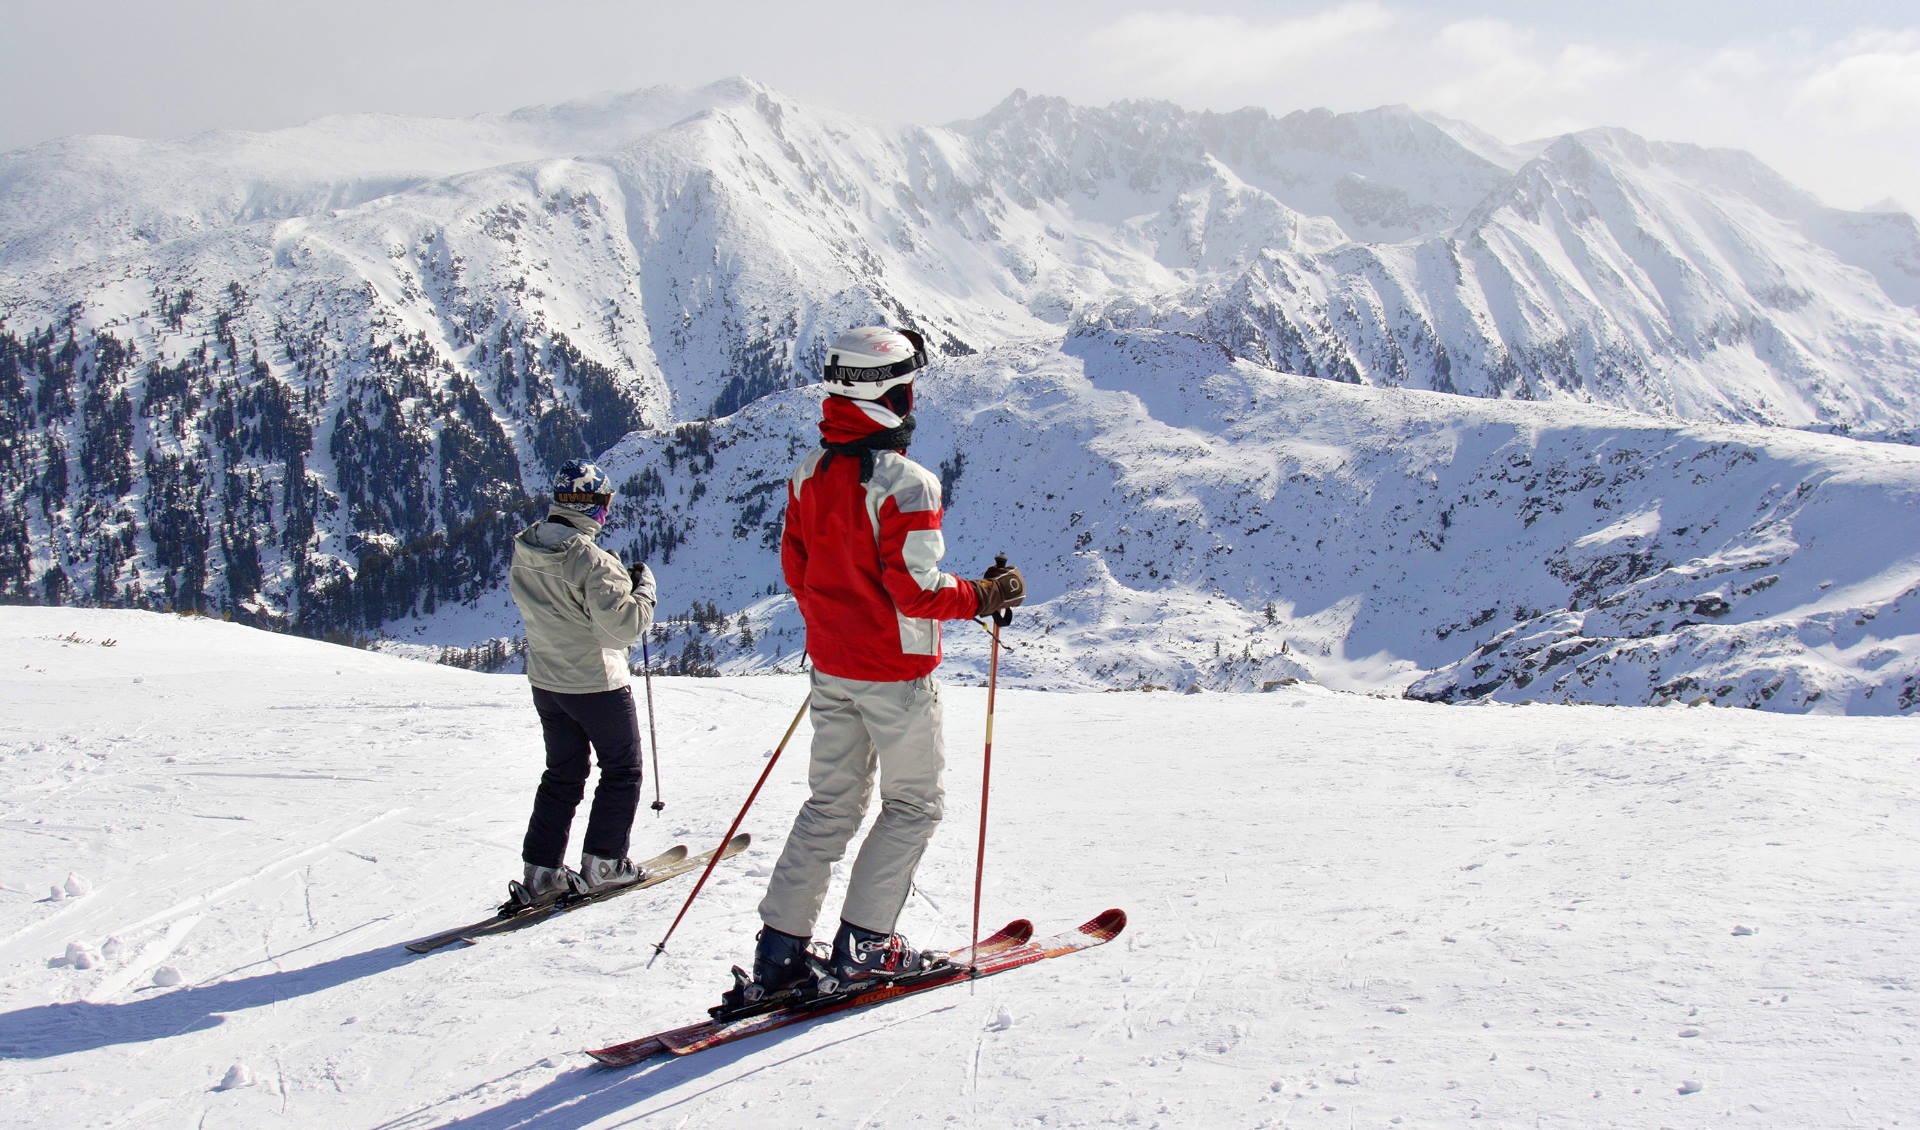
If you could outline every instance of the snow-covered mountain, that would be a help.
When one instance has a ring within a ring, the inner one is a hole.
[[[586,450],[616,467],[636,510],[613,544],[685,572],[662,580],[687,629],[663,642],[686,669],[776,663],[796,647],[766,546],[787,461],[807,438],[808,382],[826,336],[850,324],[889,320],[926,330],[937,351],[916,451],[954,484],[954,546],[1011,548],[1035,564],[1049,630],[1021,659],[1037,681],[1250,686],[1300,676],[1378,687],[1451,697],[1491,694],[1646,701],[1679,695],[1792,709],[1910,709],[1915,650],[1896,625],[1914,549],[1895,534],[1913,506],[1907,448],[1720,427],[1730,421],[1901,439],[1920,429],[1920,233],[1908,215],[1828,210],[1746,156],[1595,131],[1518,147],[1409,111],[1200,114],[1157,102],[1086,108],[1017,93],[981,118],[942,127],[890,125],[805,107],[746,79],[452,121],[369,116],[163,142],[77,137],[0,156],[0,591],[13,600],[206,608],[299,629],[466,643],[514,631],[497,588],[501,549],[553,463]],[[1765,558],[1781,564],[1765,595],[1719,592],[1741,625],[1674,612],[1714,594],[1705,573]],[[1795,523],[1885,521],[1885,543],[1830,569]],[[1792,510],[1769,534],[1724,498]],[[1743,453],[1750,476],[1689,464],[1704,451]],[[1854,640],[1844,617],[1896,613]],[[1213,412],[1199,387],[1239,405]],[[1433,449],[1406,442],[1414,418]]]
[[[1427,392],[1370,389],[1276,373],[1182,334],[1084,330],[1062,341],[1008,346],[940,365],[920,382],[913,453],[947,482],[949,567],[974,576],[1001,550],[1022,564],[1034,593],[1002,675],[1035,686],[1257,690],[1300,678],[1354,690],[1408,687],[1429,698],[1625,702],[1704,701],[1798,711],[1895,713],[1920,704],[1920,560],[1913,531],[1920,504],[1920,449],[1765,428],[1694,424],[1589,406],[1481,400]],[[785,474],[812,437],[819,392],[808,389],[768,395],[729,418],[664,434],[637,432],[602,458],[613,477],[645,476],[647,485],[608,541],[656,564],[672,610],[711,605],[728,613],[675,636],[694,662],[737,673],[800,663],[801,627],[781,584],[775,547]],[[519,622],[504,596],[396,627],[404,638],[511,635]],[[985,634],[949,626],[950,666],[983,674]]]

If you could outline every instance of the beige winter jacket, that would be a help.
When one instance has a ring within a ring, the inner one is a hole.
[[[657,589],[650,571],[643,566],[637,587],[617,557],[593,544],[601,526],[583,515],[556,508],[549,517],[516,535],[510,574],[510,591],[526,625],[528,677],[535,687],[558,693],[596,693],[622,688],[630,684],[629,649],[652,624]]]

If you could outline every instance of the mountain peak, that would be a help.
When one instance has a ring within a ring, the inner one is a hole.
[[[982,116],[953,123],[954,128],[965,131],[968,127],[998,127],[1019,121],[1038,123],[1060,124],[1069,119],[1077,108],[1064,97],[1031,94],[1024,88],[1017,88]]]
[[[737,74],[714,81],[699,88],[696,93],[710,97],[717,102],[724,100],[754,101],[763,98],[784,99],[771,87],[743,74]]]

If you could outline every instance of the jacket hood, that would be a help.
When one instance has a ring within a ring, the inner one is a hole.
[[[569,543],[583,535],[590,543],[604,527],[589,516],[554,505],[546,518],[522,531],[516,539],[529,549],[542,552],[557,553],[564,552]]]

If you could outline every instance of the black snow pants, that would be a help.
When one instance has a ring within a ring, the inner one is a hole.
[[[545,738],[546,768],[538,788],[523,847],[523,862],[538,866],[561,867],[574,814],[584,792],[591,765],[590,752],[597,755],[600,773],[583,842],[583,852],[604,858],[626,857],[642,781],[641,749],[636,712],[630,688],[588,694],[563,694],[535,688],[532,693]]]

